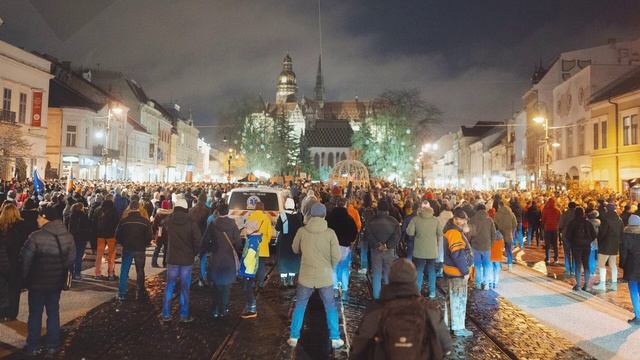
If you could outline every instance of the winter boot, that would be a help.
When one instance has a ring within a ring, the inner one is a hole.
[[[599,271],[599,282],[595,284],[596,285],[592,288],[595,290],[600,291],[605,291],[606,289],[605,285],[606,283],[606,268],[600,268]]]
[[[611,290],[617,290],[618,276],[618,271],[617,266],[614,262],[611,267]]]

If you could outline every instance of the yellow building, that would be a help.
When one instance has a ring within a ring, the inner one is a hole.
[[[607,188],[619,192],[627,190],[629,186],[640,178],[640,130],[639,126],[640,116],[640,68],[635,68],[593,95],[590,104],[590,115],[593,122],[593,150],[592,169],[596,188]]]

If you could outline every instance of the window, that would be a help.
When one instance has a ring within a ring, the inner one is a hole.
[[[3,95],[3,110],[7,111],[11,111],[11,104],[12,90],[8,88],[4,88]]]
[[[578,155],[584,155],[585,153],[585,126],[583,125],[579,125],[578,128]]]
[[[601,124],[601,147],[602,149],[606,149],[607,147],[607,125],[608,127],[607,121],[603,121]]]
[[[598,123],[594,123],[593,126],[593,149],[596,150],[598,149],[599,145],[599,135],[600,137],[599,130],[599,125]]]
[[[623,117],[623,143],[625,146],[630,145],[638,145],[638,122],[637,115],[631,115]]]
[[[573,134],[573,128],[569,127],[566,130],[566,148],[567,158],[574,156],[573,149],[573,141],[574,143]]]
[[[148,152],[149,158],[154,158],[155,152],[155,144],[149,144],[149,154]]]
[[[19,102],[19,116],[18,118],[19,122],[24,124],[26,120],[27,95],[24,93],[20,93]]]
[[[68,125],[67,128],[66,146],[69,147],[75,147],[76,145],[76,136],[77,128],[76,126]]]

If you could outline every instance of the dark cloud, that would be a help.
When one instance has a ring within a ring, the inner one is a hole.
[[[616,1],[615,7],[608,1],[441,1],[323,0],[323,66],[328,97],[334,99],[359,97],[370,98],[389,88],[416,87],[443,110],[447,125],[504,119],[520,106],[520,96],[528,85],[533,65],[539,61],[549,62],[561,51],[605,43],[609,37],[626,38],[638,37],[640,26],[633,18],[640,8],[638,1]],[[317,1],[283,0],[273,1],[221,0],[175,1],[171,0],[103,1],[89,9],[78,5],[79,0],[57,3],[57,12],[43,14],[41,6],[18,0],[3,0],[0,4],[0,14],[7,24],[0,28],[0,38],[22,47],[52,54],[79,64],[123,71],[142,84],[150,95],[161,101],[177,100],[186,108],[192,109],[200,125],[219,123],[216,114],[232,99],[243,94],[261,94],[269,101],[275,97],[275,79],[280,70],[282,58],[288,51],[293,58],[301,94],[312,95],[318,50]],[[204,130],[209,135],[216,130]]]

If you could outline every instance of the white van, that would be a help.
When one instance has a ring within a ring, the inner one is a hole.
[[[258,201],[264,203],[264,210],[271,218],[273,230],[273,239],[276,235],[275,226],[278,216],[284,209],[284,197],[281,189],[266,187],[251,187],[249,188],[240,188],[232,189],[227,196],[227,203],[229,206],[229,216],[235,220],[236,224],[240,229],[244,228],[247,217],[255,210],[255,206]],[[242,234],[244,237],[244,230]]]

